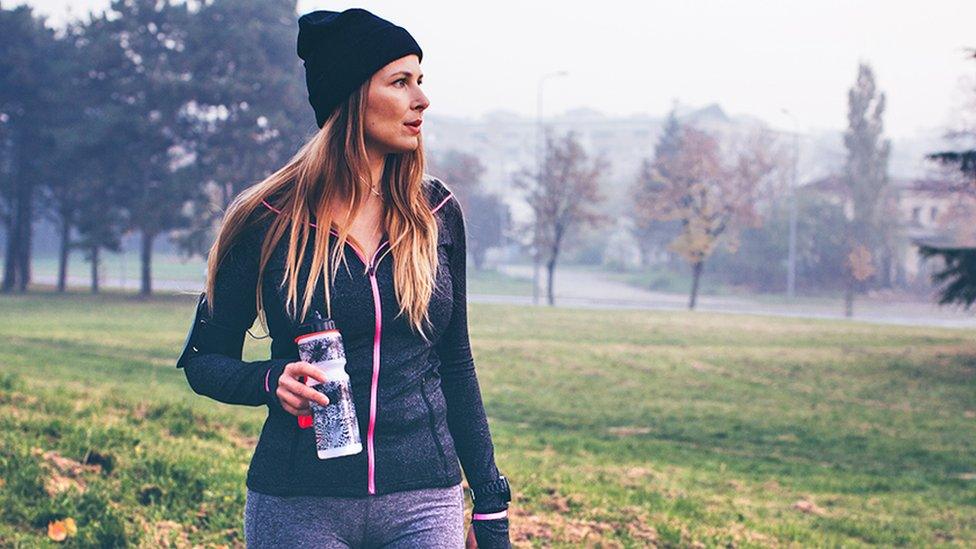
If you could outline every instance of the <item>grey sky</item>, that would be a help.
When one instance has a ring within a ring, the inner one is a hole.
[[[546,82],[545,109],[550,114],[585,105],[611,115],[666,114],[674,98],[695,107],[717,101],[731,114],[752,114],[784,129],[793,125],[780,111],[784,106],[795,114],[802,129],[842,129],[846,124],[846,94],[855,77],[859,59],[870,62],[889,101],[885,127],[893,138],[936,132],[953,122],[953,110],[964,102],[961,79],[976,77],[976,62],[965,59],[965,48],[976,48],[976,3],[972,0],[938,0],[926,3],[901,0],[710,0],[658,2],[493,1],[487,2],[410,1],[330,2],[307,0],[299,2],[299,13],[320,9],[339,10],[355,6],[364,7],[409,29],[424,49],[425,88],[432,102],[430,112],[475,117],[499,108],[535,116],[538,76],[555,70],[566,69],[570,75]],[[108,5],[108,0],[35,0],[27,2],[57,22],[65,19],[69,2],[75,17]]]

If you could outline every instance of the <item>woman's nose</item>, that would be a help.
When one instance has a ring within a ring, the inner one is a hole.
[[[429,100],[423,91],[419,91],[419,96],[415,105],[415,109],[422,111],[426,109],[430,104]]]

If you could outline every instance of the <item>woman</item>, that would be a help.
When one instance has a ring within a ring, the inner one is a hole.
[[[420,124],[429,102],[420,88],[422,51],[407,31],[359,8],[342,12],[314,11],[299,18],[298,54],[304,61],[309,97],[320,129],[286,166],[240,194],[228,208],[209,256],[207,281],[178,367],[183,367],[193,391],[226,403],[268,407],[268,414],[246,477],[245,536],[249,547],[470,547],[509,547],[507,510],[510,494],[507,481],[497,469],[468,337],[465,278],[465,225],[459,203],[445,183],[425,175]],[[297,417],[310,415],[309,399],[328,406],[328,398],[305,385],[306,376],[325,381],[320,369],[297,359],[296,329],[314,310],[333,320],[342,334],[364,450],[357,454],[329,459],[317,458],[313,430],[300,427]],[[259,315],[272,338],[272,359],[248,362],[241,360],[244,334]],[[464,539],[462,466],[474,499],[472,525]]]

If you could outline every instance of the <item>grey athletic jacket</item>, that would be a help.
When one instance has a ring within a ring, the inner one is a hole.
[[[283,277],[288,233],[280,240],[264,272],[262,297],[272,343],[270,360],[242,361],[243,336],[256,318],[255,294],[261,245],[271,218],[280,212],[273,196],[232,246],[216,274],[213,317],[207,316],[205,300],[211,296],[201,295],[194,321],[177,366],[183,368],[192,390],[224,403],[268,407],[268,414],[248,470],[246,485],[254,491],[275,495],[363,496],[412,489],[457,485],[461,480],[461,466],[472,488],[500,478],[468,337],[465,279],[465,224],[459,202],[441,180],[425,175],[425,194],[439,225],[439,266],[428,312],[433,326],[430,345],[412,331],[395,298],[392,260],[386,235],[372,258],[366,258],[348,242],[344,253],[349,272],[340,264],[332,292],[332,317],[343,338],[363,446],[359,454],[323,460],[317,458],[313,429],[300,429],[296,417],[284,411],[276,397],[276,383],[286,364],[300,359],[294,339],[298,325],[285,314],[285,289],[277,288]],[[475,511],[488,514],[507,509],[507,500],[480,497]],[[320,275],[311,308],[327,316],[324,300],[325,275]],[[310,238],[299,280],[299,308],[310,265],[313,242]]]

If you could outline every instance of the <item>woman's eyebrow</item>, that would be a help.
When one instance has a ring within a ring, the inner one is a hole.
[[[390,76],[392,77],[397,76],[402,74],[408,77],[410,77],[414,74],[409,71],[400,71]],[[421,73],[418,78],[422,78],[423,74]]]

